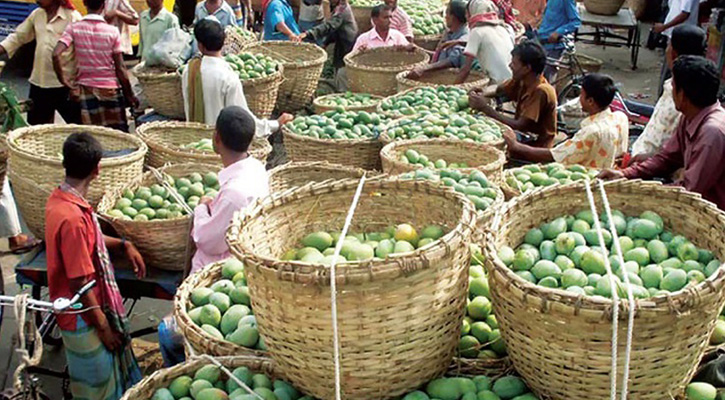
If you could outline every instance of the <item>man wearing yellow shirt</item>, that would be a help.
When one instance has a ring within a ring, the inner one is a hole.
[[[590,115],[581,122],[581,128],[571,139],[567,140],[551,149],[534,147],[518,142],[514,133],[505,132],[504,137],[511,157],[533,162],[550,162],[554,161],[565,164],[578,164],[594,168],[612,168],[616,158],[627,151],[629,137],[627,116],[620,112],[612,112],[609,107],[616,92],[616,88],[612,79],[604,74],[589,74],[583,79],[580,100],[583,110]]]

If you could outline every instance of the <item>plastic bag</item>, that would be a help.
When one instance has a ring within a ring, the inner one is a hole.
[[[163,66],[172,69],[177,69],[187,61],[191,54],[191,35],[179,28],[172,28],[166,30],[158,42],[153,45],[151,52],[145,61],[146,66]]]

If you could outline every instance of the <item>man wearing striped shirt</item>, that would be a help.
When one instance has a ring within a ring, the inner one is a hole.
[[[89,13],[83,19],[68,26],[56,45],[53,54],[53,66],[59,81],[80,99],[81,111],[81,119],[84,124],[104,126],[128,132],[128,127],[125,106],[138,107],[138,101],[131,88],[126,69],[123,63],[121,38],[118,29],[105,21],[103,15],[105,0],[83,0]],[[75,49],[77,72],[75,77],[65,76],[60,56],[72,45]],[[71,83],[75,79],[75,85]]]
[[[389,6],[392,10],[390,25],[390,28],[397,30],[403,34],[409,42],[413,42],[414,37],[411,17],[400,7],[398,7],[398,0],[385,0],[384,3]]]

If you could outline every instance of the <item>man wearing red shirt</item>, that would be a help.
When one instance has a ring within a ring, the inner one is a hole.
[[[683,115],[675,132],[658,153],[645,161],[621,171],[607,170],[601,172],[599,177],[605,179],[627,178],[632,179],[638,178],[645,179],[669,176],[680,168],[684,168],[683,179],[675,183],[692,192],[700,193],[704,198],[716,204],[720,210],[725,210],[725,169],[723,165],[725,158],[725,111],[717,100],[719,88],[719,72],[711,61],[699,56],[681,56],[673,64],[673,98],[677,109]]]

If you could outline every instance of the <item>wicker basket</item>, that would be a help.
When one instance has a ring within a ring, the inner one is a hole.
[[[276,104],[278,111],[294,113],[304,108],[311,102],[318,84],[327,56],[325,50],[313,44],[307,43],[294,43],[287,41],[264,41],[251,44],[245,47],[244,50],[264,54],[282,62],[284,66],[284,80],[280,86]]]
[[[357,26],[359,33],[363,33],[369,31],[372,27],[371,13],[374,6],[365,6],[351,5],[352,12]]]
[[[516,369],[538,394],[558,399],[604,399],[609,397],[611,362],[611,300],[578,295],[557,289],[544,288],[527,282],[503,265],[497,255],[498,246],[519,244],[529,229],[557,217],[578,212],[589,207],[583,182],[532,191],[501,207],[493,220],[484,252],[495,312],[512,361]],[[629,398],[647,400],[669,399],[679,393],[690,380],[706,348],[716,320],[725,301],[725,269],[721,269],[698,286],[671,294],[637,301],[630,369]],[[656,210],[663,218],[667,228],[692,239],[697,246],[711,250],[719,260],[725,259],[725,215],[712,204],[681,188],[667,187],[654,182],[620,180],[604,184],[612,209],[618,209],[628,215],[637,215],[646,210]],[[623,369],[628,315],[624,300],[620,309],[618,370],[621,375]],[[595,195],[600,212],[602,208],[599,196]]]
[[[497,359],[470,359],[458,357],[454,357],[452,362],[448,369],[448,375],[459,376],[477,376],[482,375],[494,378],[505,375],[513,371],[513,367],[508,357],[505,357]]]
[[[221,267],[223,263],[219,262],[209,265],[186,279],[178,289],[174,301],[174,315],[176,322],[184,337],[196,354],[207,354],[215,356],[231,356],[242,355],[265,356],[265,352],[240,346],[228,341],[215,338],[203,330],[192,321],[187,309],[191,303],[191,292],[197,288],[208,287],[221,278]]]
[[[344,111],[359,111],[376,112],[379,104],[383,99],[381,96],[371,95],[371,97],[374,101],[370,105],[362,106],[346,106],[340,107],[324,104],[325,100],[338,97],[344,97],[345,93],[336,93],[318,97],[313,100],[314,109],[316,114],[321,114],[328,111],[336,110],[341,107]]]
[[[345,166],[370,170],[381,170],[380,152],[382,145],[376,138],[358,139],[321,139],[300,135],[293,132],[285,125],[282,129],[284,146],[287,153],[288,160],[294,162],[307,162],[324,161]]]
[[[121,187],[141,175],[144,157],[148,147],[138,138],[123,132],[103,127],[70,124],[68,125],[39,125],[17,129],[9,133],[7,143],[9,150],[8,166],[10,179],[14,184],[14,195],[18,206],[29,228],[36,237],[44,237],[44,219],[47,196],[65,178],[62,162],[62,145],[71,133],[86,132],[94,136],[107,151],[130,149],[135,149],[132,153],[121,156],[102,159],[100,163],[100,176],[91,183],[87,198],[94,207],[101,199],[105,191],[112,190]]]
[[[401,47],[379,47],[372,49],[352,52],[345,56],[345,60],[349,89],[353,92],[369,93],[382,96],[389,96],[395,94],[397,90],[396,76],[400,73],[427,64],[430,58],[424,50],[416,48],[412,53]]]
[[[191,225],[191,216],[185,216],[181,218],[162,220],[140,221],[131,221],[119,219],[107,214],[113,209],[117,201],[122,195],[123,190],[127,188],[135,191],[138,186],[149,186],[158,182],[151,172],[147,172],[138,179],[122,188],[107,192],[97,207],[99,214],[109,220],[118,233],[135,244],[147,264],[156,268],[173,271],[183,271],[185,266]],[[186,176],[194,172],[220,171],[220,167],[215,165],[196,163],[186,163],[167,166],[159,170],[173,177]]]
[[[347,179],[359,179],[366,171],[360,168],[354,168],[336,164],[331,164],[325,161],[320,161],[316,162],[310,162],[288,163],[277,167],[269,171],[270,189],[270,193],[278,193],[286,190],[303,186],[312,182],[318,182]]]
[[[612,16],[617,14],[622,6],[626,0],[583,0],[584,6],[589,13],[608,16]]]
[[[160,168],[167,164],[189,163],[190,162],[216,165],[221,166],[221,158],[216,153],[181,148],[181,146],[207,138],[213,138],[214,127],[208,125],[192,122],[162,121],[143,124],[137,129],[137,133],[149,147],[146,163],[151,167]],[[249,151],[251,155],[264,163],[272,151],[272,147],[266,139],[255,138]]]
[[[242,82],[245,98],[249,108],[256,117],[262,119],[269,119],[273,112],[277,103],[281,85],[283,84],[284,66],[280,63],[278,70],[273,74],[263,77],[245,80]]]
[[[132,72],[136,77],[142,87],[143,94],[151,107],[158,113],[164,116],[174,119],[185,119],[184,101],[183,98],[181,76],[176,70],[170,71],[166,69],[152,67],[147,69],[143,63],[141,63],[133,68]]]
[[[120,400],[151,400],[156,390],[162,388],[166,388],[176,378],[184,375],[188,375],[193,377],[195,372],[203,366],[211,364],[209,360],[204,357],[192,357],[185,362],[169,368],[162,369],[145,378],[124,393]],[[245,356],[237,357],[220,357],[214,358],[231,371],[239,367],[248,367],[252,372],[265,374],[271,379],[280,378],[278,370],[270,360],[265,358]]]
[[[382,162],[383,172],[393,175],[424,168],[420,165],[400,162],[400,159],[408,149],[414,149],[425,155],[431,160],[443,159],[449,162],[465,162],[471,168],[462,168],[461,171],[467,173],[477,170],[484,172],[488,178],[497,183],[503,181],[503,166],[506,161],[505,153],[487,144],[445,139],[415,139],[413,140],[397,141],[387,144],[381,151],[380,155]]]
[[[421,87],[453,86],[468,90],[479,87],[484,87],[488,84],[489,79],[483,72],[477,71],[471,71],[465,82],[461,84],[455,84],[459,70],[455,68],[446,69],[428,72],[419,80],[409,79],[407,76],[409,71],[403,71],[396,75],[398,93],[411,89]]]
[[[233,54],[238,54],[242,51],[245,46],[249,44],[257,41],[256,39],[242,35],[243,34],[238,33],[234,27],[228,26],[225,30],[225,38],[224,45],[222,49],[222,55]]]
[[[379,229],[405,220],[418,227],[435,222],[452,230],[439,240],[413,253],[394,255],[382,260],[346,263],[337,267],[337,302],[342,378],[342,397],[346,399],[387,399],[402,395],[446,371],[456,350],[462,318],[467,296],[469,248],[475,214],[472,204],[460,194],[429,183],[386,179],[367,182],[363,188],[350,229],[354,231]],[[358,183],[356,179],[307,186],[270,197],[248,208],[243,217],[238,215],[230,226],[227,237],[232,252],[244,261],[256,317],[270,354],[282,374],[294,384],[317,398],[334,398],[333,344],[330,311],[329,270],[326,266],[279,260],[285,250],[295,247],[302,236],[312,231],[341,229]]]
[[[415,36],[413,42],[418,46],[426,50],[433,52],[437,49],[437,47],[441,40],[443,35],[441,34],[433,34],[430,35]]]

